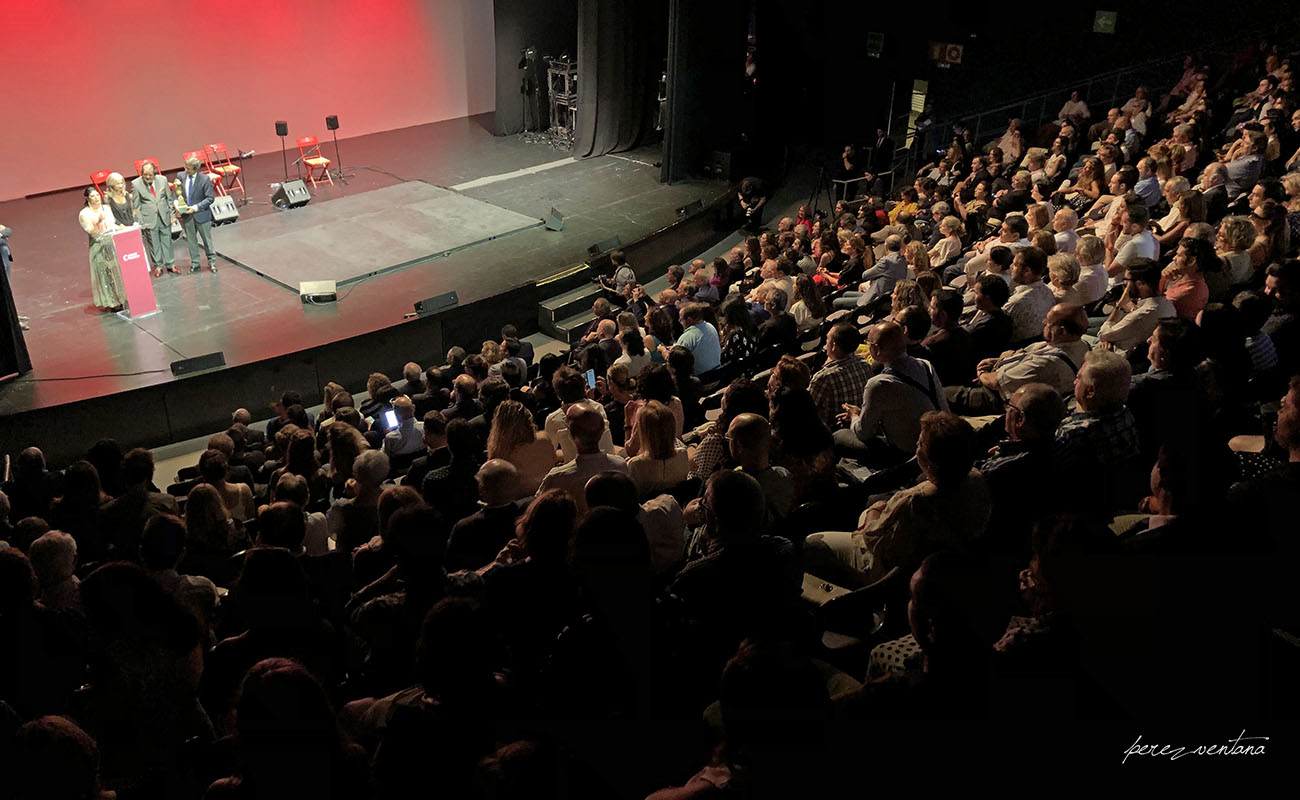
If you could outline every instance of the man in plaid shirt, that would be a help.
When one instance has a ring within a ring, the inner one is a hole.
[[[1138,433],[1133,416],[1125,405],[1130,387],[1131,369],[1126,359],[1115,352],[1096,350],[1089,352],[1075,379],[1074,395],[1079,409],[1065,419],[1056,431],[1055,448],[1058,470],[1080,470],[1087,474],[1097,474],[1128,465],[1139,453]]]
[[[809,386],[809,390],[824,423],[832,430],[838,428],[837,417],[843,410],[845,404],[860,404],[866,382],[874,375],[874,369],[866,360],[858,356],[856,352],[861,343],[861,335],[855,327],[845,322],[833,326],[827,337],[825,348],[829,360],[813,377]]]

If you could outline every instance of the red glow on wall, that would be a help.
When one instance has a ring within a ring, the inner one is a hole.
[[[324,115],[339,114],[342,136],[352,136],[492,111],[496,101],[492,3],[481,0],[236,0],[139,0],[105,3],[70,0],[0,0],[4,42],[0,58],[7,108],[0,147],[0,200],[84,184],[93,170],[113,169],[129,175],[134,159],[155,155],[167,168],[180,164],[180,153],[215,140],[265,153],[280,148],[272,126],[277,118],[289,121],[291,136],[325,134]]]

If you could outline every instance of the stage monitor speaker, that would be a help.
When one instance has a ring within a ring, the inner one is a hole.
[[[707,158],[703,171],[707,175],[715,179],[731,181],[735,179],[733,173],[733,154],[725,151],[712,151]]]
[[[325,123],[328,130],[335,131],[339,129],[338,115],[330,115],[325,117]]]
[[[315,305],[333,302],[337,300],[336,282],[331,280],[324,281],[311,281],[301,282],[299,288],[301,303],[311,305]]]
[[[201,356],[172,362],[169,367],[173,375],[179,377],[225,366],[224,352],[216,352]]]
[[[608,239],[595,243],[587,248],[588,255],[594,258],[618,248],[621,246],[621,238],[616,235]]]
[[[458,297],[457,292],[453,291],[415,302],[414,307],[415,312],[420,316],[426,316],[457,305],[458,301]]]
[[[222,225],[238,221],[239,215],[238,207],[232,197],[228,196],[223,196],[215,199],[210,209],[213,218],[212,225]]]
[[[288,135],[288,126],[287,121],[275,121],[275,132],[277,136],[283,137]]]
[[[692,216],[700,212],[703,208],[703,203],[699,200],[696,200],[676,209],[676,214],[679,219]]]
[[[551,207],[549,215],[545,222],[545,229],[552,231],[563,231],[564,223],[563,215],[555,208]]]
[[[300,178],[282,183],[271,196],[271,204],[279,208],[297,208],[305,205],[312,199],[304,183]]]

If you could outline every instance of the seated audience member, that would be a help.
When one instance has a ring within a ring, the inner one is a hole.
[[[1123,269],[1138,259],[1156,260],[1159,256],[1160,246],[1153,233],[1148,228],[1149,214],[1142,204],[1133,204],[1128,206],[1121,212],[1111,236],[1106,238],[1107,246],[1106,270],[1112,279],[1112,284],[1118,285]]]
[[[678,441],[676,420],[668,407],[657,401],[653,400],[639,408],[634,428],[639,439],[638,453],[627,461],[627,470],[640,493],[646,496],[670,489],[685,480],[689,472],[689,461],[686,450]]]
[[[272,504],[284,502],[290,503],[298,508],[304,519],[304,531],[303,547],[306,554],[314,556],[323,555],[330,551],[333,543],[329,538],[329,531],[325,513],[318,511],[307,511],[308,507],[311,503],[311,488],[301,475],[286,473],[279,477],[273,488],[272,497]]]
[[[923,414],[916,452],[917,460],[925,480],[915,486],[895,493],[890,499],[875,502],[862,513],[857,531],[817,533],[807,537],[804,552],[806,569],[814,575],[850,588],[871,584],[895,567],[907,572],[932,553],[969,546],[984,534],[990,513],[990,494],[984,477],[973,468],[977,445],[975,432],[966,421],[946,411]]]
[[[123,462],[123,478],[126,488],[124,494],[103,506],[101,510],[101,526],[110,547],[110,553],[119,558],[134,559],[138,550],[138,542],[145,523],[149,518],[158,514],[180,515],[176,498],[151,490],[154,467],[153,453],[143,448],[135,448],[127,453]],[[221,468],[224,480],[225,467],[224,463]]]
[[[721,358],[723,362],[731,364],[746,361],[754,356],[758,348],[758,327],[747,303],[739,298],[731,298],[723,305],[721,317]]]
[[[987,719],[995,710],[987,687],[992,679],[993,661],[991,645],[1006,631],[1007,615],[990,589],[993,584],[988,566],[968,553],[940,552],[928,555],[910,575],[908,617],[913,638],[920,646],[923,655],[918,673],[892,674],[834,698],[838,716],[850,719],[892,720],[943,719]]]
[[[903,328],[906,342],[906,353],[914,358],[932,362],[932,354],[923,342],[930,330],[932,324],[928,309],[929,301],[926,297],[923,303],[909,303],[890,314],[890,318]]]
[[[1264,291],[1273,301],[1273,311],[1259,330],[1272,340],[1277,353],[1279,368],[1284,375],[1300,374],[1300,261],[1291,260],[1281,264],[1270,265],[1266,272]]]
[[[61,531],[51,530],[43,534],[28,546],[28,555],[39,584],[39,600],[45,607],[55,611],[80,612],[79,581],[75,574],[78,564],[77,544],[71,535]]]
[[[1214,225],[1219,223],[1228,213],[1229,198],[1227,192],[1227,174],[1225,165],[1218,162],[1211,162],[1203,170],[1195,189],[1202,195],[1205,207],[1205,222]]]
[[[880,371],[865,383],[860,405],[845,403],[843,415],[849,429],[835,432],[836,450],[870,465],[885,466],[906,461],[915,450],[921,416],[928,411],[947,410],[943,387],[930,363],[907,355],[905,331],[897,323],[886,321],[873,326],[868,336],[869,353]]]
[[[698,375],[717,368],[721,362],[720,342],[716,328],[704,319],[704,312],[708,307],[703,304],[689,303],[681,309],[680,314],[683,331],[674,344],[690,350],[695,359],[695,374]],[[668,347],[660,343],[658,350],[661,357],[667,359]]]
[[[808,387],[823,421],[832,431],[838,427],[837,420],[845,405],[860,401],[864,387],[873,374],[872,365],[858,355],[857,351],[862,342],[861,335],[855,326],[845,323],[838,323],[828,333],[824,348],[827,355],[827,361],[812,378]]]
[[[763,389],[746,378],[738,378],[728,385],[721,397],[721,412],[718,418],[703,430],[699,443],[693,448],[687,448],[691,466],[689,477],[705,480],[716,470],[731,466],[729,444],[727,433],[730,422],[743,413],[767,414],[769,410],[769,401]]]
[[[183,520],[169,515],[160,515],[150,519],[146,524],[140,543],[140,560],[145,569],[174,597],[193,612],[209,631],[215,623],[219,596],[216,585],[209,579],[200,575],[183,574],[177,570],[186,552],[187,534]]]
[[[1209,485],[1207,465],[1182,450],[1192,447],[1191,443],[1175,444],[1169,443],[1159,449],[1158,457],[1149,477],[1149,493],[1141,507],[1150,514],[1131,525],[1120,534],[1119,541],[1126,552],[1144,555],[1169,556],[1201,555],[1207,548],[1205,517],[1195,513],[1206,504],[1210,496],[1221,497],[1226,486]]]
[[[1227,282],[1234,286],[1248,282],[1255,272],[1255,268],[1249,250],[1255,240],[1255,231],[1252,222],[1244,217],[1232,216],[1224,219],[1220,224],[1216,239],[1216,253],[1221,261]]]
[[[416,362],[407,362],[403,367],[403,375],[404,383],[398,389],[399,393],[408,397],[412,397],[425,391],[425,386],[423,380],[423,370]]]
[[[478,440],[480,448],[484,448],[491,429],[491,421],[499,405],[510,398],[510,388],[501,377],[490,377],[482,382],[479,388],[479,402],[483,412],[469,421],[470,426]]]
[[[976,314],[963,326],[969,335],[974,358],[982,359],[999,354],[1010,344],[1013,325],[1013,321],[1003,308],[1010,296],[1010,288],[999,274],[984,274],[975,283],[971,298]]]
[[[552,469],[541,482],[538,491],[539,496],[552,489],[560,489],[569,493],[577,501],[580,514],[586,512],[584,487],[591,477],[604,471],[628,472],[627,464],[623,458],[603,451],[601,443],[608,434],[607,425],[598,405],[587,400],[571,404],[565,412],[565,426],[570,433],[575,447],[574,459]]]
[[[1057,469],[1081,482],[1079,501],[1097,496],[1086,490],[1090,485],[1119,481],[1126,477],[1118,472],[1131,464],[1139,452],[1138,431],[1132,414],[1126,404],[1130,387],[1131,369],[1125,358],[1101,349],[1088,352],[1075,380],[1073,393],[1078,410],[1066,418],[1057,430],[1055,452]],[[1103,497],[1112,503],[1118,498],[1109,492]]]
[[[691,352],[681,347],[674,346],[669,352],[667,363],[673,382],[673,396],[681,407],[682,415],[682,431],[695,428],[705,422],[705,411],[701,404],[703,393],[703,383],[694,374],[694,358]],[[667,406],[676,413],[676,405],[670,401]]]
[[[1071,255],[1075,255],[1080,237],[1076,230],[1078,219],[1077,212],[1067,207],[1057,211],[1053,217],[1052,226],[1056,243],[1057,253]]]
[[[972,336],[959,322],[963,311],[962,294],[956,290],[945,288],[931,295],[929,310],[933,330],[921,343],[930,352],[930,361],[943,385],[959,385],[969,379],[975,365]]]
[[[680,564],[685,554],[685,523],[682,509],[675,498],[667,494],[652,496],[643,503],[638,502],[638,488],[627,474],[611,471],[598,474],[589,479],[584,490],[588,507],[608,506],[635,516],[646,535],[649,547],[652,571],[657,575],[667,575]]]
[[[413,460],[403,480],[403,485],[414,487],[418,491],[422,486],[424,477],[432,470],[446,465],[450,460],[450,452],[447,446],[446,430],[448,423],[446,417],[439,411],[428,411],[423,417],[421,433],[424,454]]]
[[[832,304],[835,309],[870,306],[881,298],[889,296],[897,282],[906,278],[908,266],[906,259],[901,252],[904,244],[902,236],[892,235],[885,239],[884,246],[885,254],[876,264],[861,274],[859,291],[846,292]]]
[[[1209,270],[1219,270],[1220,263],[1210,243],[1203,240],[1184,237],[1180,242],[1173,262],[1162,271],[1160,290],[1173,305],[1178,316],[1194,322],[1197,315],[1209,301],[1209,288],[1203,273]]]
[[[1012,215],[1002,221],[997,237],[984,240],[975,244],[968,259],[963,263],[954,264],[945,271],[944,279],[946,283],[964,272],[969,280],[988,268],[988,261],[993,251],[1000,245],[1014,252],[1030,245],[1028,237],[1028,221],[1021,215]]]
[[[54,471],[47,470],[44,454],[38,447],[28,447],[20,452],[14,463],[12,479],[3,484],[3,490],[9,498],[11,507],[11,520],[19,520],[29,517],[48,518],[52,502],[63,493],[62,476]]]
[[[641,446],[641,438],[637,429],[640,409],[652,401],[656,401],[664,405],[671,413],[674,423],[674,435],[679,436],[684,432],[685,410],[681,401],[675,394],[677,387],[671,368],[661,365],[650,365],[638,378],[635,391],[636,397],[625,406],[623,415],[628,427],[625,432],[624,453],[629,458],[638,454]]]
[[[1091,306],[1105,296],[1110,286],[1110,278],[1105,267],[1106,250],[1104,242],[1095,236],[1090,235],[1081,237],[1076,247],[1075,253],[1080,265],[1080,275],[1075,287],[1080,294],[1080,303],[1086,307]]]
[[[97,743],[71,719],[61,716],[41,716],[5,732],[4,758],[9,767],[6,778],[14,800],[98,800],[115,796],[112,792],[104,793],[100,777],[101,754]]]
[[[1240,155],[1226,163],[1224,187],[1229,204],[1249,191],[1259,178],[1263,162],[1263,157],[1267,144],[1267,138],[1261,131],[1243,132],[1243,139],[1247,141],[1247,145],[1240,149]]]
[[[1049,286],[1056,302],[1083,305],[1082,296],[1077,287],[1081,271],[1078,261],[1074,256],[1062,254],[1055,254],[1048,257],[1048,266]]]
[[[52,528],[72,535],[76,541],[79,555],[83,563],[96,563],[107,557],[107,545],[98,522],[99,508],[111,499],[102,489],[96,468],[87,461],[76,461],[65,470],[63,495],[50,505],[49,520]],[[0,539],[5,539],[4,531],[0,529]]]
[[[478,400],[478,383],[472,375],[466,374],[460,374],[454,380],[453,387],[450,398],[451,404],[442,411],[448,421],[459,419],[470,420],[482,414],[483,409]]]
[[[515,469],[517,482],[514,492],[514,498],[533,497],[542,479],[557,464],[556,449],[549,436],[543,431],[535,430],[533,417],[523,405],[513,400],[501,402],[493,416],[491,431],[487,440],[487,455],[489,459],[499,459],[511,464]]]
[[[210,438],[207,445],[208,449],[216,449],[227,457],[228,469],[227,481],[232,484],[242,483],[252,487],[254,483],[254,477],[252,472],[244,463],[235,463],[236,452],[234,439],[226,433],[215,434]],[[314,435],[311,439],[314,443]],[[309,430],[308,435],[312,436]]]
[[[772,446],[770,425],[767,419],[758,414],[746,413],[732,419],[727,430],[731,456],[739,471],[749,475],[757,481],[762,489],[766,506],[766,527],[770,529],[786,517],[793,506],[794,494],[794,485],[789,472],[784,467],[773,465],[770,459]]]
[[[445,568],[450,572],[464,569],[475,570],[487,565],[506,544],[514,538],[516,520],[528,504],[518,499],[519,473],[509,461],[491,458],[477,471],[476,478],[482,507],[473,514],[460,520],[452,527],[444,562]]]
[[[1055,302],[1051,289],[1043,280],[1047,267],[1047,257],[1039,248],[1031,246],[1017,250],[1011,269],[1013,292],[1003,308],[1012,321],[1011,340],[1013,344],[1036,338],[1041,332],[1046,315]]]
[[[350,494],[332,502],[327,515],[329,538],[335,540],[338,549],[349,553],[378,534],[377,506],[383,483],[388,477],[390,465],[388,457],[384,453],[376,451],[365,451],[358,456],[353,468],[353,479],[349,482]]]
[[[1126,267],[1124,292],[1100,329],[1098,338],[1104,346],[1126,355],[1147,341],[1161,319],[1176,316],[1174,305],[1159,291],[1160,268],[1157,262],[1146,260],[1136,260]]]
[[[423,419],[428,412],[434,410],[441,411],[451,404],[450,391],[444,384],[450,382],[444,378],[443,370],[434,366],[425,371],[425,390],[421,393],[410,396],[414,404],[417,418]]]
[[[780,354],[790,354],[797,353],[798,321],[786,311],[788,296],[783,290],[775,289],[768,293],[763,307],[770,316],[759,328],[758,347],[762,350],[773,350]]]
[[[240,757],[236,774],[213,782],[204,796],[216,800],[233,800],[237,798],[283,796],[302,792],[302,796],[365,796],[370,785],[365,753],[340,731],[322,678],[301,662],[288,658],[268,658],[252,664],[239,684],[234,710],[233,732]]]
[[[393,515],[404,508],[417,507],[428,508],[417,490],[408,486],[388,486],[381,492],[377,508],[379,534],[368,542],[356,548],[351,554],[351,568],[352,586],[363,587],[379,579],[395,566],[394,547],[387,545]],[[443,534],[447,526],[440,525],[436,533]]]
[[[1041,383],[1026,383],[1017,388],[1007,400],[1004,422],[1006,434],[989,453],[976,462],[976,466],[988,483],[992,506],[989,530],[1002,552],[1021,553],[1035,521],[1053,510],[1058,489],[1051,469],[1052,465],[1055,432],[1066,413],[1065,404],[1056,389]]]
[[[744,638],[777,629],[799,595],[800,577],[790,541],[780,537],[763,535],[766,501],[758,481],[746,473],[726,470],[714,473],[708,481],[698,507],[704,518],[704,555],[687,563],[673,582],[669,591],[681,600],[686,616],[702,628],[697,637],[713,660],[725,659]]]
[[[949,387],[946,391],[948,401],[957,413],[979,415],[1001,413],[1005,400],[1024,383],[1046,383],[1063,396],[1069,395],[1089,348],[1081,339],[1087,328],[1087,318],[1080,306],[1055,305],[1049,312],[1043,326],[1043,340],[1016,351],[1007,351],[997,357],[985,358],[976,365],[976,386]]]
[[[435,510],[448,528],[460,519],[470,515],[477,509],[478,493],[475,476],[483,460],[482,444],[469,424],[463,420],[454,420],[449,423],[446,431],[449,454],[448,465],[429,471],[420,487],[420,493],[426,504]]]
[[[224,454],[216,450],[209,449],[200,457],[199,468],[200,477],[207,483],[217,489],[232,518],[238,521],[244,521],[255,517],[256,508],[251,488],[246,484],[231,484],[227,482],[228,471],[228,463]]]
[[[552,444],[559,448],[563,461],[571,461],[576,455],[576,448],[566,422],[567,412],[573,405],[586,399],[587,385],[582,374],[568,367],[562,367],[555,371],[552,381],[553,388],[561,403],[559,408],[547,416],[544,427],[545,432]],[[607,453],[614,453],[614,446],[607,421],[599,443],[600,451]],[[605,418],[603,407],[598,405],[600,415]]]
[[[795,289],[794,300],[789,309],[790,314],[801,328],[805,326],[820,325],[827,313],[824,303],[813,279],[805,274],[795,280]]]
[[[630,375],[638,375],[644,367],[651,363],[650,357],[645,350],[644,338],[636,329],[622,330],[618,337],[621,347],[621,355],[612,362],[613,365],[625,365]]]
[[[415,455],[422,449],[423,439],[422,423],[415,421],[415,406],[410,397],[403,395],[393,399],[392,408],[397,419],[397,426],[386,433],[383,442],[383,451],[391,459]]]

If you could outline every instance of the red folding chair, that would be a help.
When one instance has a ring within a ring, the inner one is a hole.
[[[221,176],[225,193],[238,189],[243,195],[245,191],[240,175],[242,168],[230,161],[227,148],[224,142],[208,144],[205,150],[205,158],[209,172],[217,174]]]
[[[151,163],[154,167],[156,174],[162,174],[162,170],[158,159],[153,157],[148,157],[143,159],[138,159],[134,161],[135,170],[138,177],[141,173],[141,168],[144,163]]]
[[[112,174],[112,170],[101,170],[90,174],[93,185],[102,197],[105,195],[104,185],[109,175]]]
[[[222,184],[222,179],[220,175],[208,169],[204,169],[204,173],[209,179],[212,182],[216,196],[225,196],[226,192]],[[182,161],[183,163],[192,157],[197,159],[203,164],[207,164],[205,151],[189,151],[182,154]]]
[[[307,166],[308,178],[312,183],[313,187],[316,187],[318,178],[324,177],[333,186],[332,177],[329,172],[328,168],[331,162],[320,154],[320,147],[316,136],[307,136],[296,139],[300,155],[301,162]],[[315,171],[320,170],[318,175]]]

